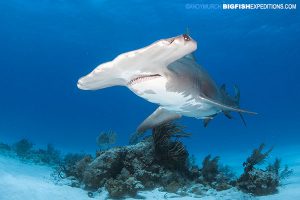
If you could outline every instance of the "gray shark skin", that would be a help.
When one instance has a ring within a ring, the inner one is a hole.
[[[208,122],[219,113],[223,112],[228,118],[231,118],[230,111],[238,112],[244,121],[241,113],[257,114],[256,113],[240,109],[239,104],[240,92],[235,86],[236,94],[233,98],[227,94],[225,84],[218,88],[216,84],[206,71],[199,65],[196,62],[192,54],[197,48],[197,43],[188,34],[183,34],[172,38],[160,40],[144,48],[121,54],[111,61],[100,65],[87,75],[79,79],[77,84],[78,88],[85,90],[95,90],[113,86],[125,86],[137,95],[145,99],[150,102],[160,105],[137,129],[138,132],[143,132],[164,123],[186,116],[204,120],[204,126],[207,126]]]

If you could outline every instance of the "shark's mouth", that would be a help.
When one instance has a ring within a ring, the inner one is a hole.
[[[159,74],[151,74],[149,75],[142,75],[135,78],[134,78],[127,83],[128,86],[131,86],[135,84],[149,80],[150,80],[161,77],[161,75]]]

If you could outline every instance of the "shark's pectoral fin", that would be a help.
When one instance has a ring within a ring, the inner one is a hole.
[[[202,100],[203,100],[210,104],[220,108],[223,111],[227,112],[232,111],[240,113],[254,114],[258,114],[255,112],[253,112],[241,109],[238,107],[231,107],[233,106],[223,104],[208,98],[202,97],[201,96]]]
[[[145,119],[139,127],[138,126],[137,132],[143,132],[147,130],[148,129],[153,128],[164,123],[177,119],[178,119],[182,116],[181,115],[171,111],[165,109],[161,107],[158,108],[158,109],[153,112],[150,116]]]

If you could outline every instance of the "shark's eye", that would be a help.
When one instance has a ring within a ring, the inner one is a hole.
[[[187,34],[183,34],[183,37],[185,41],[190,41],[191,39]]]

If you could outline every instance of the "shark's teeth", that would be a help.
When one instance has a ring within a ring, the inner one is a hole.
[[[162,76],[159,74],[152,74],[150,75],[142,75],[135,78],[129,81],[129,82],[126,84],[130,86],[135,84],[138,83],[142,82],[143,81],[149,80],[160,77]]]

